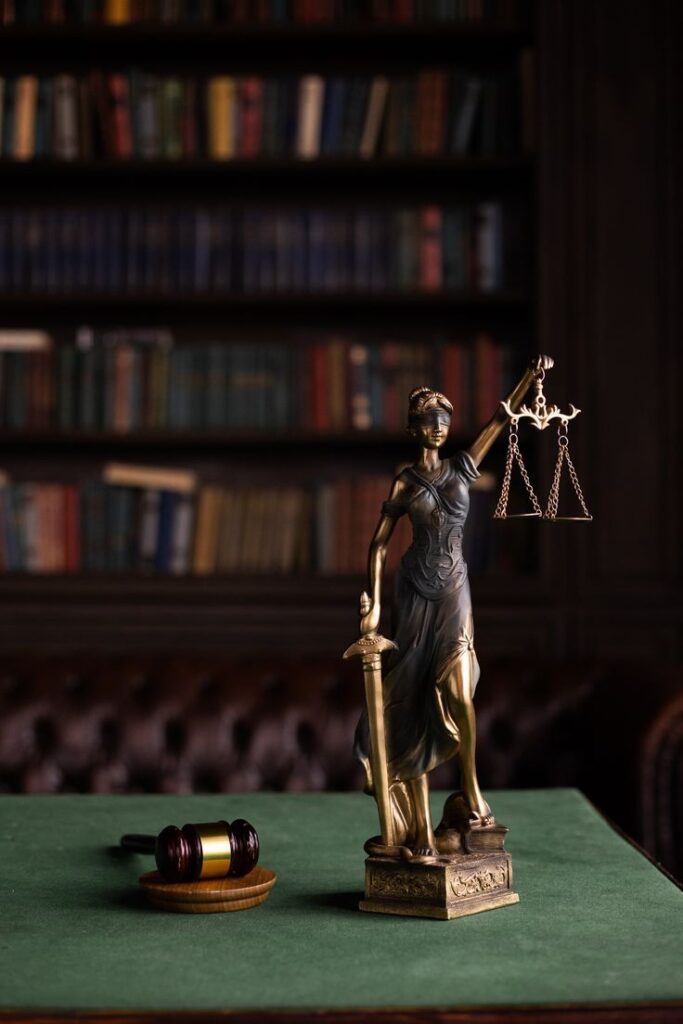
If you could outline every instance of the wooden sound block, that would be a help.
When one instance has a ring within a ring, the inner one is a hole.
[[[183,913],[211,913],[237,911],[252,908],[264,902],[276,881],[276,874],[269,869],[257,866],[244,877],[230,877],[183,883],[169,883],[162,880],[158,872],[149,872],[141,876],[139,881],[149,903],[160,910]]]

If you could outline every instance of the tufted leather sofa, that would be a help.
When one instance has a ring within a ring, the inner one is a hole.
[[[143,657],[8,658],[0,662],[0,792],[161,792],[338,789],[360,787],[361,776],[352,754],[352,734],[361,708],[362,688],[358,664],[319,660],[245,662],[220,656],[185,659],[151,655]],[[562,663],[527,665],[497,662],[483,665],[482,683],[477,694],[479,774],[483,787],[579,786],[601,809],[641,842],[673,872],[683,874],[683,690],[679,677],[634,666]],[[434,784],[446,787],[457,784],[453,762],[434,772]]]

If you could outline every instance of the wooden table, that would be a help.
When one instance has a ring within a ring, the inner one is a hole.
[[[511,828],[509,840],[520,904],[449,922],[361,914],[356,908],[363,881],[363,841],[377,829],[374,803],[362,794],[268,794],[205,796],[98,796],[0,797],[0,1019],[57,1020],[64,1016],[102,1020],[189,1020],[243,1022],[355,1022],[550,1022],[683,1021],[683,892],[607,824],[576,790],[489,793],[496,815]],[[175,915],[149,909],[141,900],[136,878],[151,866],[145,858],[111,848],[123,832],[156,832],[166,825],[244,817],[252,821],[262,837],[262,864],[276,870],[279,879],[267,902],[257,909],[231,914]],[[437,814],[445,794],[436,794],[433,806]]]

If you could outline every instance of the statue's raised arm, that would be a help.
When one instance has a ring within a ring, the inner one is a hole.
[[[475,466],[478,467],[496,440],[510,421],[510,417],[501,402],[493,417],[474,440],[467,450]],[[519,409],[529,388],[536,378],[555,364],[550,356],[541,354],[534,358],[518,383],[506,399],[509,408],[514,411]]]

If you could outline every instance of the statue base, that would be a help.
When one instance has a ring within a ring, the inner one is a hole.
[[[398,915],[435,918],[445,920],[474,914],[519,902],[519,895],[511,889],[512,871],[510,854],[504,852],[462,855],[429,864],[414,864],[371,857],[366,859],[365,898],[361,900],[359,906],[362,911]]]
[[[369,840],[366,846],[365,895],[358,906],[362,911],[398,915],[424,917],[446,920],[466,916],[517,903],[520,897],[512,888],[512,857],[503,849],[507,827],[498,824],[462,833],[442,823],[436,833],[440,855],[429,859],[413,858],[405,848],[382,848],[380,839]]]

